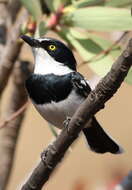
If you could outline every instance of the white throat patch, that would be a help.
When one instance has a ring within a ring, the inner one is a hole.
[[[49,74],[53,73],[51,74],[62,75],[67,74],[71,72],[73,72],[73,70],[59,62],[55,61],[45,50],[41,48],[36,48],[38,49],[33,49],[33,51],[35,59],[35,66],[34,73],[36,74],[40,74],[44,75]]]

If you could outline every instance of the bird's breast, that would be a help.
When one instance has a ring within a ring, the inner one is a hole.
[[[36,108],[42,116],[42,117],[55,126],[59,128],[61,128],[63,127],[63,123],[66,119],[68,117],[72,117],[75,112],[79,106],[84,100],[85,99],[76,94],[77,93],[73,90],[68,97],[64,100],[57,102],[52,101],[51,103],[41,104],[38,105],[34,103],[34,104]]]

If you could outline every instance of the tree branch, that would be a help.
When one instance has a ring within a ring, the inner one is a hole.
[[[29,102],[27,100],[25,104],[24,104],[16,111],[9,116],[8,115],[8,119],[7,117],[3,122],[0,123],[0,129],[1,129],[8,126],[9,128],[8,123],[9,123],[15,119],[26,110],[27,107]]]
[[[27,12],[24,8],[20,13],[18,18],[15,23],[11,29],[8,33],[7,43],[5,47],[4,49],[3,47],[3,53],[1,57],[0,68],[0,97],[8,81],[9,76],[13,68],[15,62],[19,55],[20,50],[22,45],[23,44],[19,42],[18,39],[20,35],[20,31],[21,25],[25,20],[26,18],[27,20],[28,14]]]
[[[23,185],[22,190],[41,190],[42,187],[48,179],[54,169],[61,160],[63,157],[66,151],[73,142],[78,136],[79,132],[83,129],[84,125],[89,121],[89,119],[101,109],[104,108],[104,104],[110,99],[120,86],[122,82],[127,74],[132,64],[132,39],[131,39],[126,49],[118,59],[112,67],[110,71],[99,83],[96,87],[95,90],[91,91],[91,92],[87,98],[80,106],[72,118],[70,122],[68,127],[63,129],[62,131],[55,141],[50,145],[48,147],[43,153],[42,155],[42,159],[29,178],[25,185]]]
[[[105,56],[111,51],[112,51],[113,48],[117,46],[115,45],[117,45],[123,40],[126,35],[128,35],[129,32],[127,32],[129,31],[125,32],[118,38],[120,39],[118,39],[114,42],[113,43],[110,47],[104,50],[103,50],[89,59],[90,60],[84,61],[79,65],[79,67],[83,65],[83,64],[90,63],[94,61],[96,61],[97,58],[101,55],[105,55]]]
[[[10,0],[8,3],[7,8],[11,18],[10,18],[12,22],[14,22],[18,13],[19,9],[20,11],[21,5],[21,1],[15,0]]]
[[[24,111],[23,113],[18,115],[18,117],[8,123],[7,127],[0,130],[0,176],[0,189],[3,190],[4,190],[7,185],[8,180],[11,170],[13,162],[14,154],[16,146],[17,140],[21,126],[24,116]],[[16,111],[25,104],[26,101],[27,103],[27,95],[25,91],[24,82],[30,70],[29,67],[29,62],[28,64],[23,62],[17,62],[15,65],[15,67],[13,73],[13,85],[11,94],[9,102],[7,107],[5,111],[5,116],[6,118]]]

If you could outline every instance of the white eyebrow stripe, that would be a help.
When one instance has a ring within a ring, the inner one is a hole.
[[[50,41],[52,39],[46,38],[38,38],[39,43],[40,42],[45,41]]]

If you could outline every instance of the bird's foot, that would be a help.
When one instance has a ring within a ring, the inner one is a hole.
[[[43,163],[46,163],[47,153],[48,155],[48,150],[45,150],[45,151],[41,153],[41,159]]]
[[[51,151],[52,147],[51,143],[46,150],[41,153],[41,160],[44,164],[44,166],[45,164],[47,168],[52,169],[53,169],[52,163],[50,162],[49,162],[48,158],[49,160],[48,156],[49,158],[49,152]]]
[[[68,129],[69,124],[71,120],[71,117],[67,117],[65,121],[63,122],[64,128],[67,128]]]

